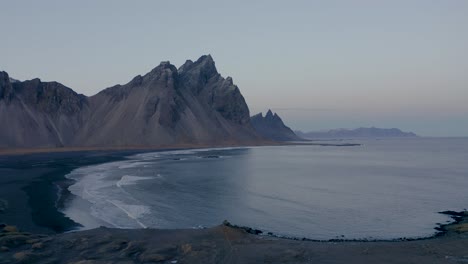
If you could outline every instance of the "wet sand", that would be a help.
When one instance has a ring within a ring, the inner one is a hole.
[[[206,144],[180,144],[172,145],[150,146],[131,146],[109,147],[67,147],[45,148],[18,148],[12,149],[4,148],[0,148],[0,156],[12,156],[29,154],[48,153],[56,153],[79,152],[86,152],[90,151],[97,152],[118,152],[127,151],[139,153],[145,152],[158,151],[173,150],[196,149],[205,148],[228,147],[232,147],[265,146],[282,145],[286,143],[266,141],[257,141],[259,142],[245,143],[247,144],[227,143],[214,145]]]
[[[241,228],[223,225],[207,229],[168,230],[142,229],[136,230],[100,228],[91,230],[44,236],[18,232],[12,227],[6,227],[0,234],[0,263],[145,263],[464,263],[468,261],[468,213],[458,214],[457,222],[441,227],[442,232],[435,237],[408,241],[330,241],[326,242],[293,240],[252,234]]]
[[[121,151],[142,152],[173,150],[198,149],[205,148],[237,147],[269,146],[294,145],[303,145],[326,146],[342,147],[351,146],[358,146],[361,144],[341,142],[337,143],[324,143],[319,140],[315,141],[311,140],[306,140],[298,142],[285,142],[263,141],[254,142],[242,144],[234,143],[229,143],[213,145],[195,144],[182,144],[162,146],[133,146],[111,147],[68,147],[46,148],[30,148],[8,149],[4,149],[0,148],[0,156],[13,156],[30,154],[49,153],[85,152],[89,151],[100,152],[98,151],[107,152],[117,152]]]

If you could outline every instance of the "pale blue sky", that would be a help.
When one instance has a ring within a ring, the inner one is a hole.
[[[232,76],[248,102],[252,114],[272,108],[294,129],[309,130],[344,127],[352,128],[362,126],[395,127],[430,136],[468,136],[468,0],[429,0],[347,1],[160,1],[32,1],[1,1],[0,24],[3,30],[0,42],[0,69],[9,72],[12,77],[22,80],[38,77],[44,80],[57,80],[79,92],[90,95],[117,83],[126,83],[136,75],[144,74],[164,60],[169,60],[178,67],[187,59],[195,59],[204,54],[211,54],[222,76]]]

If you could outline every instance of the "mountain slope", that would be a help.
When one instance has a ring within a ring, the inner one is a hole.
[[[229,77],[225,79],[217,71],[212,56],[203,56],[195,62],[188,61],[178,69],[168,62],[164,62],[143,76],[137,76],[125,85],[117,85],[106,89],[91,97],[85,97],[58,83],[44,83],[37,79],[30,81],[12,83],[6,73],[0,74],[0,121],[12,123],[9,129],[0,129],[0,147],[16,148],[23,147],[52,147],[56,146],[77,147],[112,147],[165,146],[181,144],[223,144],[252,143],[261,139],[250,124],[249,110],[241,93]],[[36,140],[34,131],[41,132]]]
[[[93,113],[90,117],[88,122],[78,135],[75,144],[89,146],[116,145],[168,145],[185,143],[192,144],[216,144],[254,140],[258,138],[249,123],[249,110],[238,88],[232,82],[232,78],[224,79],[216,70],[214,62],[210,56],[203,56],[195,62],[186,62],[179,70],[167,62],[163,62],[146,75],[136,77],[126,85],[118,85],[107,89],[89,98]]]
[[[253,127],[254,127],[258,134],[267,139],[278,141],[292,141],[303,140],[295,134],[291,129],[284,124],[282,120],[277,114],[273,114],[271,110],[268,110],[267,114],[263,117],[262,113],[257,114],[251,117],[251,122]]]
[[[74,136],[84,122],[83,113],[89,112],[87,97],[78,94],[58,82],[43,82],[38,79],[21,82],[17,81],[11,82],[7,72],[0,72],[0,122],[3,126],[0,130],[0,148],[12,148],[57,147],[64,146],[71,142]]]

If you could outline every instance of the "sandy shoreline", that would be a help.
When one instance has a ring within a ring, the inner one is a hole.
[[[81,152],[88,151],[136,151],[146,152],[155,151],[176,150],[195,149],[212,148],[235,147],[245,147],[268,146],[304,145],[345,147],[350,146],[359,146],[362,144],[354,143],[320,143],[320,141],[312,141],[299,142],[274,142],[270,141],[241,144],[234,143],[232,144],[227,143],[214,145],[192,144],[164,145],[160,146],[134,146],[112,147],[68,147],[46,148],[30,148],[8,149],[4,149],[0,148],[0,156],[10,156],[30,154],[49,153]]]
[[[61,212],[60,207],[64,207],[66,200],[71,195],[67,188],[71,183],[65,176],[73,170],[80,167],[126,159],[126,157],[140,152],[121,150],[123,151],[83,151],[67,152],[33,153],[25,155],[0,156],[0,199],[3,208],[0,213],[0,223],[15,223],[21,230],[38,233],[59,233],[79,227],[79,224],[72,221]]]
[[[233,143],[219,144],[214,145],[210,144],[182,144],[172,145],[150,146],[132,146],[110,147],[68,147],[46,148],[27,148],[5,149],[0,149],[0,156],[32,154],[39,153],[55,153],[72,152],[95,151],[139,151],[143,152],[156,151],[173,150],[194,149],[211,148],[234,147],[264,146],[270,146],[283,145],[283,143],[275,142],[253,142],[255,143],[237,144]]]

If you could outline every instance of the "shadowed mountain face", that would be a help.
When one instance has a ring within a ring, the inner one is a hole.
[[[6,72],[0,72],[0,122],[5,125],[0,131],[0,147],[11,148],[72,146],[97,147],[130,146],[156,146],[182,144],[219,144],[256,142],[259,138],[250,123],[249,109],[237,86],[234,85],[231,78],[223,78],[217,71],[213,60],[210,55],[202,57],[195,62],[188,61],[179,69],[167,62],[163,62],[144,76],[137,76],[127,84],[110,87],[91,97],[80,95],[68,88],[56,82],[42,82],[38,79],[22,82],[11,80]]]
[[[253,127],[254,127],[258,134],[265,138],[276,141],[292,141],[303,140],[295,134],[291,129],[284,124],[282,120],[277,114],[273,114],[271,110],[268,110],[267,114],[263,117],[262,113],[260,113],[251,117],[251,122]]]
[[[84,121],[84,117],[89,113],[89,108],[87,98],[56,82],[42,82],[38,79],[21,82],[11,80],[6,72],[0,72],[0,122],[2,126],[0,130],[0,147],[6,148],[25,147],[57,147],[64,146],[72,141],[77,131]]]
[[[417,135],[411,132],[404,132],[399,129],[395,128],[388,129],[371,127],[371,128],[344,129],[337,129],[325,131],[308,132],[304,132],[296,131],[297,134],[304,138],[311,139],[319,139],[323,138],[334,139],[363,138],[387,138],[391,137],[395,138],[410,137],[417,137]]]

